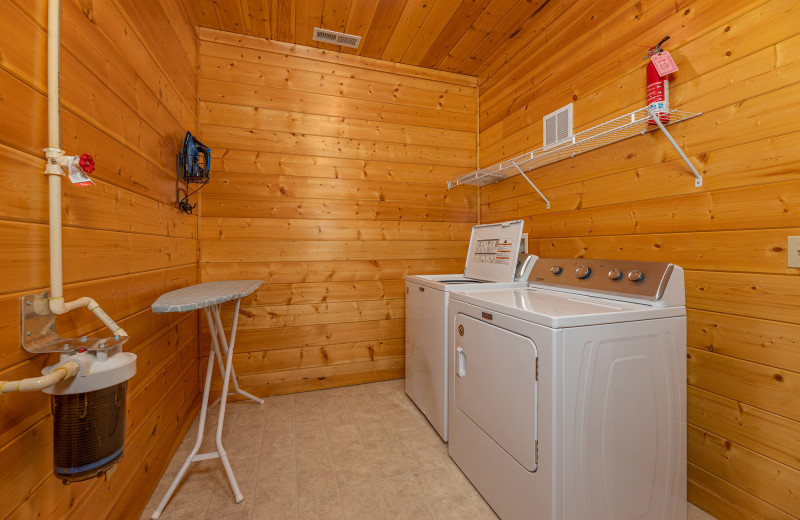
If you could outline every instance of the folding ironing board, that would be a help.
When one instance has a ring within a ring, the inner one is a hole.
[[[220,459],[232,489],[236,503],[240,503],[244,498],[240,490],[226,453],[222,445],[222,434],[227,395],[239,394],[262,405],[264,401],[240,389],[232,364],[232,359],[241,298],[253,293],[261,284],[261,280],[235,280],[203,283],[163,294],[153,303],[151,310],[156,313],[176,312],[180,313],[203,309],[208,322],[211,343],[205,381],[196,443],[151,518],[158,519],[192,462],[216,458]],[[222,392],[220,397],[211,407],[220,401],[220,408],[216,434],[216,451],[202,454],[197,454],[203,439],[213,368],[215,358],[223,378]],[[225,338],[220,312],[222,304],[229,301],[236,301],[229,341]],[[228,394],[229,382],[232,376],[234,391]],[[223,353],[225,357],[224,363],[222,357]]]

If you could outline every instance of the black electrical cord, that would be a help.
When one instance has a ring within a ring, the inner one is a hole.
[[[208,183],[208,179],[206,179],[205,182],[201,183],[198,188],[188,194],[188,183],[187,185],[187,189],[181,188],[177,188],[179,196],[182,191],[185,195],[178,203],[178,207],[187,214],[192,215],[193,209],[197,206],[196,202],[193,206],[189,201],[189,198],[200,190],[204,186]]]

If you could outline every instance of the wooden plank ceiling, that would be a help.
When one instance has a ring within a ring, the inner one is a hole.
[[[519,33],[550,0],[239,0],[197,0],[192,3],[200,26],[307,46],[331,49],[346,53],[474,76],[480,65],[495,56]],[[311,40],[314,27],[363,36],[359,49],[350,49]]]

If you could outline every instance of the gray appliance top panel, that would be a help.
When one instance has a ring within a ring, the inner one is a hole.
[[[670,263],[640,261],[567,258],[540,258],[534,265],[528,280],[531,287],[573,290],[581,293],[633,298],[638,300],[653,301],[660,300],[664,295],[675,266]]]

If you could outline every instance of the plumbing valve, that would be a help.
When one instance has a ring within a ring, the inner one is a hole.
[[[87,175],[95,170],[95,163],[92,156],[84,153],[79,156],[65,156],[64,151],[57,148],[45,148],[46,161],[45,172],[46,175],[64,175],[65,168],[72,183],[78,186],[84,186],[95,185]]]
[[[94,171],[95,167],[95,163],[93,158],[91,155],[84,153],[79,156],[79,166],[84,173],[88,175]]]

